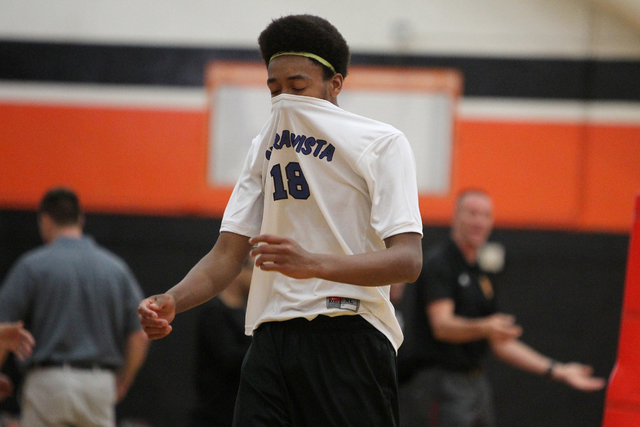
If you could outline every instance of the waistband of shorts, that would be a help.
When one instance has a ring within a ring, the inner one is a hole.
[[[61,361],[43,361],[34,363],[27,368],[30,369],[55,368],[62,368],[84,370],[108,370],[113,372],[117,371],[118,367],[114,365],[95,362],[83,361],[69,361],[65,362]]]
[[[320,331],[376,331],[378,330],[360,315],[343,315],[335,316],[319,315],[311,320],[304,318],[298,318],[277,322],[267,322],[262,325],[270,325],[273,327],[284,327],[297,330]]]

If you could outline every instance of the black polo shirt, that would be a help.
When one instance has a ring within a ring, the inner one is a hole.
[[[431,302],[441,299],[453,299],[455,306],[455,314],[468,318],[476,318],[490,315],[497,312],[492,285],[488,274],[482,271],[477,264],[468,265],[454,241],[449,239],[426,253],[421,274],[417,281],[406,286],[400,308],[405,324],[404,332],[405,340],[398,352],[398,360],[401,379],[405,378],[414,371],[425,367],[436,366],[451,370],[469,372],[480,368],[488,347],[488,342],[484,340],[455,344],[438,341],[434,338],[425,307]]]

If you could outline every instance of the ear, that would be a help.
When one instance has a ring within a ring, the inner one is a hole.
[[[38,226],[41,239],[44,243],[48,243],[51,239],[52,232],[53,226],[53,222],[51,218],[48,214],[44,213],[40,213],[38,217]]]
[[[343,82],[344,78],[342,74],[338,73],[336,73],[331,79],[329,83],[330,89],[330,96],[334,98],[338,96],[338,95],[341,91],[343,86]]]

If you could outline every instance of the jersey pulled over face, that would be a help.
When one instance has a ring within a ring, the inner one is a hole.
[[[422,226],[418,205],[415,164],[409,143],[401,132],[391,126],[344,111],[329,101],[316,96],[304,96],[281,93],[272,97],[272,109],[270,118],[252,144],[242,172],[225,211],[221,230],[251,237],[262,233],[291,238],[311,253],[350,255],[383,250],[385,238],[402,233],[422,233]],[[278,321],[302,317],[311,319],[318,315],[361,315],[385,334],[397,349],[403,339],[389,299],[389,287],[364,287],[338,283],[316,278],[294,279],[278,273],[254,269],[247,309],[247,333],[251,332],[263,322]],[[308,79],[299,71],[271,81],[275,93],[297,87],[301,93],[321,94],[324,86],[315,78]]]
[[[321,99],[329,101],[337,105],[337,97],[341,90],[343,80],[342,75],[337,74],[328,80],[324,80],[324,71],[323,66],[312,60],[306,57],[294,55],[284,55],[274,58],[269,64],[267,85],[273,97],[284,94],[307,96]]]

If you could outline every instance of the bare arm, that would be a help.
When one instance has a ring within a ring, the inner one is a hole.
[[[516,338],[522,333],[521,328],[515,324],[515,320],[513,316],[500,313],[485,317],[477,318],[468,318],[461,316],[455,314],[455,305],[453,300],[449,299],[442,299],[431,302],[427,305],[426,310],[432,329],[435,338],[441,341],[452,343],[462,343],[485,339],[489,339],[497,341]]]
[[[503,361],[517,368],[539,375],[549,375],[554,379],[563,382],[572,387],[584,391],[594,391],[602,389],[606,381],[602,378],[593,377],[593,369],[589,366],[574,362],[568,363],[564,363],[556,362],[548,357],[543,355],[524,343],[516,339],[511,340],[491,341],[491,347],[494,355]]]
[[[256,257],[256,266],[265,271],[276,271],[291,277],[300,279],[315,277],[331,281],[363,286],[381,286],[399,282],[413,282],[418,278],[422,264],[422,257],[421,236],[416,233],[404,233],[392,236],[385,240],[386,249],[369,253],[353,255],[314,254],[305,250],[292,239],[268,235],[256,236],[249,241],[253,244],[265,243],[257,246],[251,252],[251,256]]]
[[[0,349],[13,351],[20,360],[23,360],[31,355],[32,347],[36,344],[33,336],[24,328],[22,320],[17,322],[9,323],[0,323]]]
[[[132,384],[140,368],[143,364],[146,358],[149,344],[148,338],[143,330],[138,330],[129,334],[126,345],[125,352],[125,360],[124,365],[121,370],[117,373],[116,379],[117,391],[117,401],[120,402],[125,396]]]
[[[189,272],[182,281],[168,291],[167,294],[173,296],[176,302],[176,313],[180,313],[203,303],[217,295],[231,283],[239,274],[251,248],[248,237],[228,232],[223,232],[210,252],[203,257]]]
[[[228,232],[222,232],[212,250],[201,259],[189,272],[182,281],[170,289],[164,294],[151,296],[142,301],[138,308],[138,314],[142,325],[147,335],[151,339],[162,338],[171,332],[170,324],[176,314],[203,303],[215,296],[228,286],[240,272],[248,254],[251,248],[248,237]]]
[[[539,375],[544,375],[547,371],[553,360],[544,356],[519,340],[507,340],[509,341],[495,342],[491,342],[491,348],[495,356],[504,362],[509,364],[517,368]]]

